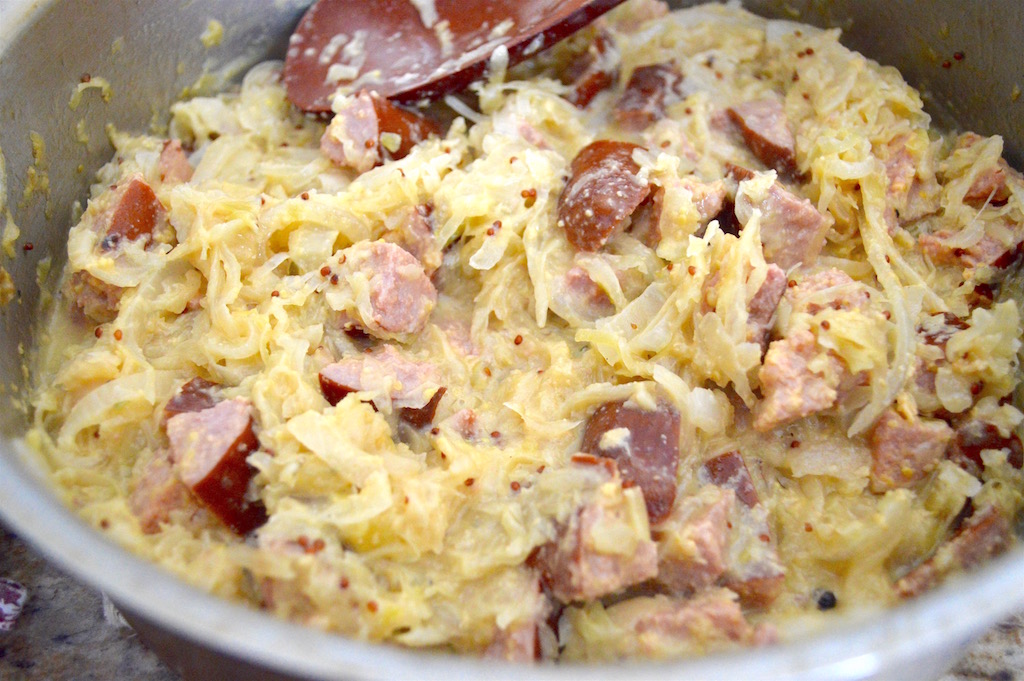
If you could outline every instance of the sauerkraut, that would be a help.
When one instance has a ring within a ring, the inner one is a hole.
[[[408,111],[404,136],[381,121],[367,138],[357,123],[387,105],[370,93],[338,93],[333,122],[305,116],[288,103],[277,62],[260,63],[231,91],[174,104],[166,138],[112,131],[117,156],[100,170],[79,223],[71,228],[61,291],[35,347],[32,442],[66,503],[109,537],[201,588],[312,626],[368,640],[518,660],[590,660],[687,655],[793,637],[839,613],[887,607],[1007,549],[1023,501],[1021,413],[1015,406],[1022,328],[1017,262],[1024,236],[1024,183],[1002,159],[1002,140],[934,130],[919,95],[895,72],[841,46],[838,31],[762,19],[733,6],[709,5],[671,13],[653,0],[631,0],[577,36],[426,111]]]

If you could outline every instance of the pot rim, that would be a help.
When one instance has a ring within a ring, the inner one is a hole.
[[[49,489],[28,445],[20,437],[0,439],[0,519],[61,568],[102,591],[130,611],[207,648],[260,664],[279,672],[320,679],[364,678],[529,679],[621,679],[624,673],[638,679],[797,677],[856,679],[893,669],[915,676],[915,670],[906,666],[922,659],[924,650],[934,659],[950,659],[965,641],[1024,604],[1024,546],[1020,546],[968,575],[961,576],[920,597],[887,609],[862,610],[839,617],[834,625],[778,645],[668,662],[636,662],[601,665],[525,666],[354,640],[289,622],[206,593],[113,543],[67,509]],[[30,22],[47,8],[47,0],[0,0],[0,54]]]
[[[201,645],[285,673],[320,679],[443,677],[452,681],[460,679],[620,679],[625,672],[635,679],[722,678],[749,678],[754,670],[759,677],[856,679],[899,668],[921,658],[922,650],[950,658],[971,637],[1024,603],[1024,547],[1019,547],[970,574],[951,580],[937,589],[893,608],[865,610],[844,615],[831,627],[777,645],[668,662],[634,662],[603,665],[518,665],[360,641],[295,624],[206,593],[111,542],[63,506],[46,487],[40,470],[31,470],[28,464],[35,455],[22,439],[0,443],[0,518],[58,566],[104,592],[128,610]]]

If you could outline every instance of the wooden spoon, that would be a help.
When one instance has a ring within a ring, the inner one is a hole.
[[[508,65],[515,64],[575,32],[624,0],[318,0],[306,13],[290,39],[284,70],[284,80],[291,103],[308,112],[329,112],[332,96],[340,86],[350,85],[355,89],[368,89],[401,103],[434,99],[463,88],[483,75],[495,50],[503,46],[508,52]]]

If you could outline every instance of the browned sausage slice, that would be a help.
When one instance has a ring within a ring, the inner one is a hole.
[[[427,403],[422,408],[404,407],[399,410],[400,418],[415,428],[422,428],[432,423],[441,399],[446,391],[446,387],[440,387],[433,395]]]
[[[105,323],[114,320],[117,316],[120,299],[125,289],[105,282],[95,277],[84,270],[79,270],[69,277],[63,289],[63,294],[71,303],[73,314],[98,323]]]
[[[785,579],[785,570],[779,558],[776,544],[773,538],[766,509],[762,506],[748,468],[739,452],[731,451],[710,459],[698,472],[698,480],[710,482],[732,492],[741,503],[734,508],[729,521],[732,537],[722,584],[738,594],[743,604],[750,607],[767,607],[781,594]]]
[[[396,160],[405,157],[415,145],[433,134],[439,134],[440,130],[434,122],[419,114],[397,106],[375,92],[362,91],[342,99],[331,123],[321,139],[321,150],[336,164],[362,173],[387,160]]]
[[[767,349],[772,323],[772,319],[788,285],[788,281],[785,272],[777,265],[769,264],[766,279],[750,301],[748,309],[747,337],[749,341],[758,343],[762,348],[762,353]]]
[[[580,505],[560,530],[557,539],[540,546],[530,558],[530,563],[538,568],[549,591],[561,602],[585,601],[616,593],[627,587],[641,583],[658,574],[656,545],[647,537],[639,538],[632,551],[610,551],[598,538],[602,527],[626,522],[629,504],[623,492],[623,486],[616,484],[614,494],[596,493]],[[603,479],[618,483],[620,479],[615,462],[607,458],[584,455],[573,456],[573,465],[592,467]]]
[[[172,513],[176,511],[187,511],[190,515],[200,510],[198,501],[185,484],[179,479],[166,452],[161,452],[145,466],[128,499],[129,507],[138,520],[143,533],[150,534],[158,532],[163,524],[170,522]]]
[[[651,186],[636,177],[640,167],[632,159],[633,151],[642,147],[630,143],[607,140],[599,140],[582,149],[570,165],[571,176],[560,195],[558,205],[558,222],[565,230],[568,241],[576,250],[593,251],[600,249],[615,232],[624,228],[626,219],[630,217],[651,192]]]
[[[953,435],[953,430],[942,420],[921,420],[909,421],[891,408],[880,416],[870,435],[872,463],[870,477],[870,489],[876,493],[883,493],[889,489],[912,487],[924,481],[939,464]]]
[[[750,475],[741,455],[736,451],[731,451],[717,456],[704,463],[699,475],[700,480],[706,480],[720,487],[733,490],[738,499],[749,508],[759,504],[759,497],[754,486]]]
[[[773,97],[750,101],[727,109],[728,117],[738,126],[746,144],[756,157],[766,165],[790,176],[796,172],[795,153],[795,141],[791,131],[781,102]]]
[[[158,161],[158,169],[161,181],[169,183],[189,182],[193,174],[193,169],[179,139],[171,139],[164,142]]]
[[[122,240],[133,241],[141,237],[150,238],[158,221],[165,211],[149,184],[137,177],[132,177],[115,188],[105,236],[100,245],[102,250],[107,251],[114,249]]]
[[[996,426],[977,419],[971,419],[959,424],[946,452],[947,458],[979,478],[984,467],[981,452],[988,449],[1006,451],[1008,464],[1020,470],[1024,465],[1024,447],[1016,433],[1011,432],[1007,438],[1002,437]]]
[[[664,202],[664,188],[655,186],[648,196],[633,213],[630,226],[628,231],[642,243],[650,248],[655,249],[659,244],[662,236],[660,223]]]
[[[620,56],[614,42],[614,37],[606,30],[599,30],[587,50],[570,63],[563,75],[563,83],[574,86],[567,99],[580,109],[587,107],[596,95],[613,85],[618,79]]]
[[[615,107],[615,118],[619,125],[627,130],[638,131],[642,130],[666,116],[665,106],[678,96],[678,89],[682,79],[682,75],[677,66],[671,62],[664,63],[641,66],[634,71],[621,98]]]
[[[248,500],[246,496],[249,483],[255,472],[246,461],[249,454],[258,449],[259,444],[254,432],[250,405],[242,397],[221,402],[209,409],[178,414],[167,421],[167,432],[171,446],[171,458],[182,481],[221,521],[236,532],[244,535],[266,521],[266,511],[261,503]]]
[[[436,367],[429,363],[410,359],[391,345],[385,345],[379,351],[354,357],[347,357],[326,366],[318,373],[321,391],[330,404],[335,405],[351,392],[366,391],[389,396],[394,406],[410,412],[410,419],[417,420],[416,411],[425,410],[421,416],[432,418],[444,389],[438,386],[439,377]]]
[[[433,274],[442,264],[443,252],[435,241],[433,233],[435,228],[432,204],[427,203],[414,206],[406,206],[385,217],[385,230],[382,236],[384,240],[398,245],[419,260],[428,276]]]
[[[655,410],[648,411],[636,406],[629,406],[624,402],[610,402],[597,408],[586,424],[580,451],[614,459],[617,463],[625,483],[638,485],[643,492],[650,522],[656,523],[667,517],[675,500],[679,457],[680,416],[675,408],[662,404]]]
[[[364,278],[368,285],[369,309],[364,307],[347,311],[364,331],[377,337],[388,338],[390,334],[416,333],[423,329],[437,302],[437,291],[418,259],[396,244],[381,240],[372,242],[363,241],[337,252],[326,267],[347,282],[354,277]]]
[[[993,557],[1006,551],[1013,541],[1011,523],[1005,515],[993,506],[988,505],[972,513],[953,536],[940,546],[932,556],[909,572],[895,584],[896,593],[903,598],[915,596],[938,585],[951,573],[962,570],[971,570]]]
[[[216,390],[218,384],[196,377],[185,383],[173,397],[169,400],[164,409],[164,422],[177,415],[183,413],[199,411],[213,407],[217,402]]]

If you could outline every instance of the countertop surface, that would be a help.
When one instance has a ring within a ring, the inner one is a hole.
[[[0,578],[12,579],[28,588],[29,597],[20,616],[11,632],[0,632],[0,678],[4,681],[180,681],[181,677],[169,669],[137,639],[132,630],[118,620],[118,615],[108,606],[105,613],[104,600],[99,593],[68,578],[13,535],[0,527]],[[970,648],[940,681],[1024,681],[1024,612],[995,626]]]

